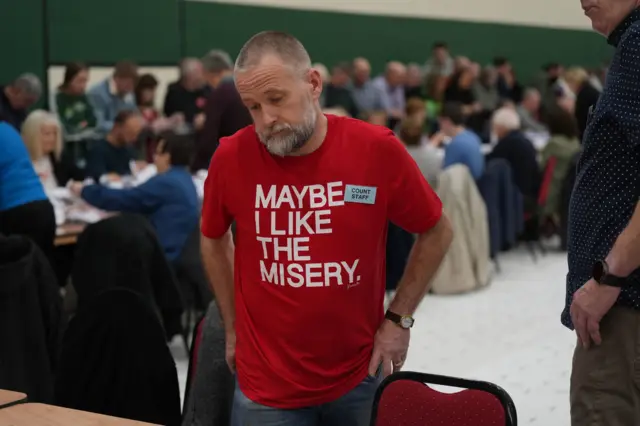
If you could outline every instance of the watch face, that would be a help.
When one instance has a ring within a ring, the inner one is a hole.
[[[414,320],[410,317],[404,316],[406,317],[402,317],[401,322],[401,326],[404,328],[411,328],[414,322]]]
[[[605,269],[604,264],[602,261],[598,261],[594,264],[592,274],[593,278],[596,282],[600,282],[600,281],[602,277],[605,273]]]

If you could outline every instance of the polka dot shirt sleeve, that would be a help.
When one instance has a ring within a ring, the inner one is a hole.
[[[640,22],[636,22],[626,32],[620,42],[618,59],[619,63],[618,72],[611,75],[612,79],[608,96],[611,112],[627,137],[627,143],[631,144],[634,148],[640,146]]]

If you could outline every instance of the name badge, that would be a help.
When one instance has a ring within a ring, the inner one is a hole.
[[[375,187],[352,185],[345,185],[345,197],[344,201],[348,202],[366,204],[374,204],[375,202],[377,188]]]

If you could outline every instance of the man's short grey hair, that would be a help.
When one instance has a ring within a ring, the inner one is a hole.
[[[263,31],[250,38],[244,45],[240,51],[235,64],[235,71],[243,71],[258,65],[265,55],[273,55],[277,56],[286,64],[298,70],[307,70],[311,68],[311,60],[309,55],[302,43],[293,36],[285,32],[273,31]]]
[[[202,67],[202,63],[200,59],[194,58],[184,58],[180,63],[180,76],[184,76],[189,75],[198,70]]]
[[[532,96],[541,96],[540,92],[538,89],[531,87],[525,89],[523,95],[523,99],[526,99]]]
[[[203,66],[206,71],[212,73],[219,73],[233,69],[233,63],[228,53],[222,50],[215,49],[208,52],[201,60]]]
[[[30,73],[25,73],[16,78],[12,83],[12,87],[25,95],[35,98],[40,98],[43,91],[42,84],[38,76],[34,74]]]
[[[521,121],[519,116],[515,109],[511,108],[504,107],[495,111],[492,117],[492,124],[498,126],[502,127],[508,130],[519,130],[521,126]]]

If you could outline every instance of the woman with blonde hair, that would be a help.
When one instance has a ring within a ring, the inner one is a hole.
[[[589,110],[592,106],[596,104],[600,95],[600,91],[594,87],[590,81],[589,74],[585,69],[578,67],[571,67],[564,73],[564,79],[567,85],[575,95],[575,100],[572,111],[577,121],[579,136],[581,140],[587,125]]]
[[[35,110],[29,114],[22,127],[22,138],[26,146],[34,168],[45,190],[50,191],[56,187],[65,185],[69,179],[83,179],[80,172],[73,166],[62,161],[62,132],[61,125],[57,117],[53,114],[43,110]]]

